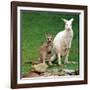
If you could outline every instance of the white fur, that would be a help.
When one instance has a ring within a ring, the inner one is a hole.
[[[58,59],[58,63],[60,66],[61,62],[61,56],[66,56],[65,60],[66,64],[68,61],[69,49],[71,48],[71,44],[73,36],[73,32],[72,27],[73,18],[69,20],[63,19],[63,20],[65,23],[65,30],[62,31],[57,34],[54,39],[53,44],[53,51],[54,53],[52,57],[51,56],[51,61],[53,61],[56,57],[57,55]]]

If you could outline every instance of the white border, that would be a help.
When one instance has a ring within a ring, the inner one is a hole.
[[[17,10],[17,33],[18,31],[17,35],[18,33],[17,43],[18,41],[17,46],[17,82],[18,84],[37,83],[52,82],[56,82],[71,81],[84,80],[84,11],[82,10],[78,10],[64,9],[58,9],[46,8],[42,8],[28,7],[18,7]],[[80,49],[79,47],[80,51],[79,49],[80,53],[79,51],[80,55],[80,64],[79,62],[80,66],[80,75],[74,76],[55,76],[45,77],[31,78],[22,78],[21,80],[20,75],[20,65],[21,67],[20,63],[21,65],[20,58],[21,54],[20,56],[21,53],[20,52],[20,10],[29,10],[42,11],[46,11],[61,12],[67,12],[71,13],[69,12],[74,13],[80,13],[79,19],[80,23],[79,21],[80,29],[79,27],[80,33],[79,31],[80,35],[79,40],[80,38],[79,42],[80,40],[79,45]]]

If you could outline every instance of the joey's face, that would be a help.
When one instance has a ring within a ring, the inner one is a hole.
[[[45,35],[47,43],[52,43],[53,42],[53,38],[51,34],[45,33]]]
[[[46,38],[48,43],[51,43],[53,40],[52,36],[50,35],[49,34]]]

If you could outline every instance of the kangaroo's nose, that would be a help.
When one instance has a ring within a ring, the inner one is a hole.
[[[72,29],[71,28],[67,28],[68,31]]]

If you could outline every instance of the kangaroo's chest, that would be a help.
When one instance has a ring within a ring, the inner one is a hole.
[[[65,39],[67,43],[71,42],[73,37],[73,31],[69,31],[71,32],[66,32],[64,36],[64,41]]]

